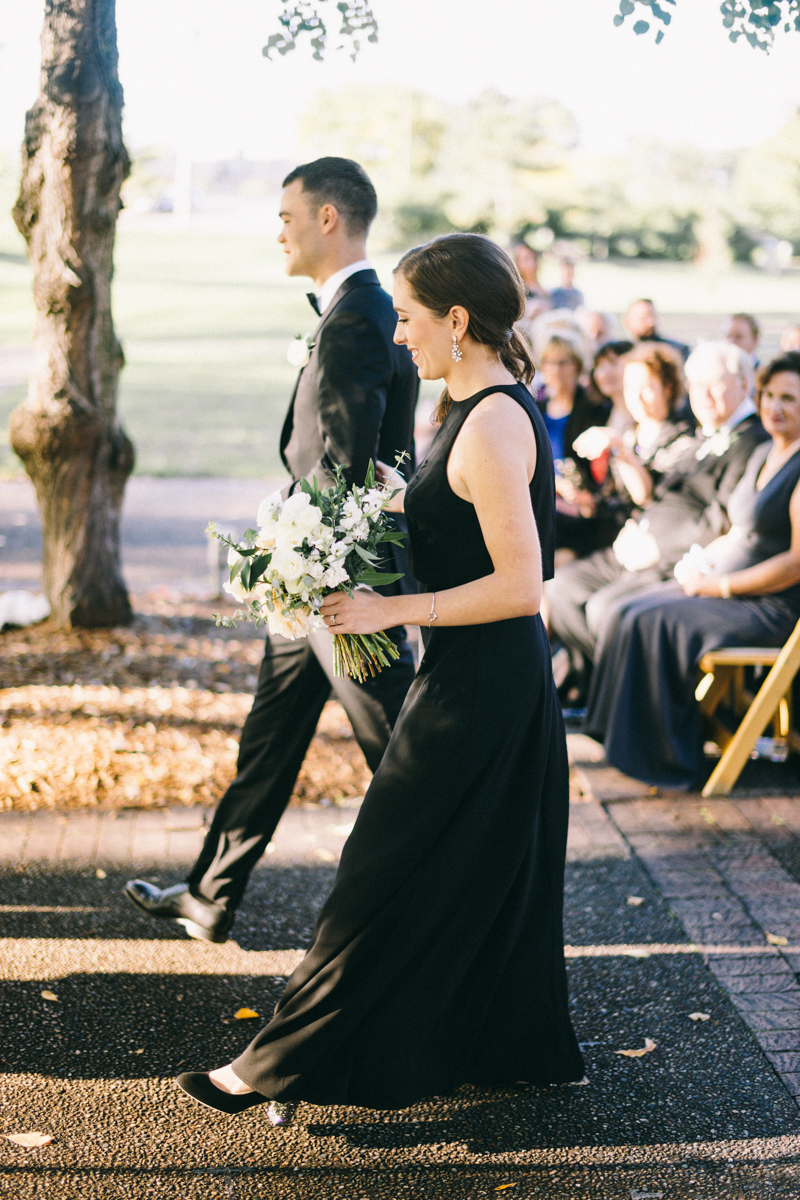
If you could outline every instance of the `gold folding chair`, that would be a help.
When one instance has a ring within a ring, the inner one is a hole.
[[[695,692],[710,735],[724,752],[701,793],[705,797],[729,794],[767,725],[772,724],[775,737],[785,738],[791,749],[800,751],[800,737],[793,727],[792,684],[800,665],[800,620],[782,649],[770,648],[735,647],[713,650],[704,655],[699,665],[704,674]],[[767,666],[771,668],[755,696],[747,690],[744,683],[745,666]],[[736,715],[743,717],[733,734],[714,714],[725,696]]]

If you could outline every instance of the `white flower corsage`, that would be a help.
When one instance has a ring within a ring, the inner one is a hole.
[[[712,435],[701,445],[696,454],[696,460],[701,461],[710,454],[720,457],[728,451],[733,443],[737,440],[738,435],[734,432],[723,430],[719,430]]]
[[[289,344],[287,351],[287,360],[294,368],[303,368],[308,364],[315,343],[311,340],[311,336],[298,334]]]

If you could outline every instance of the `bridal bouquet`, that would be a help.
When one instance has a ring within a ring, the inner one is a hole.
[[[388,528],[386,509],[396,492],[376,483],[374,465],[370,463],[364,487],[347,487],[340,468],[336,468],[334,485],[324,489],[303,479],[300,490],[283,501],[279,491],[262,502],[257,513],[257,529],[247,529],[240,543],[218,532],[212,523],[206,531],[229,547],[230,582],[223,589],[245,606],[244,619],[267,623],[270,632],[295,640],[325,626],[318,610],[325,596],[340,589],[351,595],[356,587],[389,584],[403,576],[378,570],[381,544],[403,540],[406,534]],[[398,650],[384,631],[367,635],[334,635],[334,672],[339,677],[347,675],[362,682],[400,656]],[[237,617],[217,617],[217,624],[235,626]]]

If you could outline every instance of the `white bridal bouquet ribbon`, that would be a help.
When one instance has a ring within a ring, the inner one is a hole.
[[[235,626],[238,617],[267,624],[270,632],[295,640],[325,626],[318,610],[326,595],[341,589],[351,596],[356,587],[382,585],[397,581],[403,574],[379,571],[381,544],[403,540],[406,534],[389,528],[386,509],[397,490],[376,483],[374,465],[370,463],[364,487],[347,487],[340,468],[336,468],[334,485],[324,489],[314,482],[301,481],[301,490],[283,500],[279,491],[262,501],[256,518],[258,529],[247,529],[241,542],[236,542],[209,525],[207,532],[229,547],[230,582],[223,589],[245,607],[244,613],[229,617],[216,616],[217,625]],[[385,631],[367,635],[334,635],[334,670],[338,677],[346,675],[363,682],[400,655]]]

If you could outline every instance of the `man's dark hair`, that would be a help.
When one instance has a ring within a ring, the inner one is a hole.
[[[303,190],[318,209],[325,204],[334,205],[341,217],[349,235],[367,234],[377,212],[377,196],[373,185],[366,172],[357,162],[345,158],[329,156],[298,166],[287,175],[282,184],[284,188],[297,180],[301,181]]]
[[[791,351],[781,354],[761,369],[757,377],[757,390],[758,402],[760,403],[761,394],[774,376],[780,373],[787,372],[800,376],[800,351]]]

